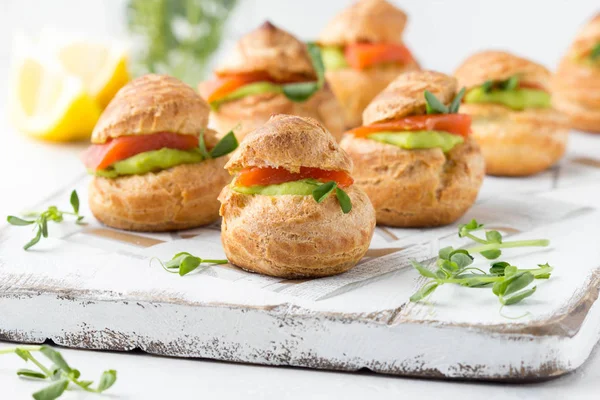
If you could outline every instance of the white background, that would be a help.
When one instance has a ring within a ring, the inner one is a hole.
[[[154,398],[271,398],[290,399],[369,398],[470,398],[503,399],[598,398],[600,391],[600,356],[596,351],[587,364],[575,373],[547,383],[523,386],[417,380],[362,374],[353,374],[239,365],[208,361],[172,359],[140,355],[63,350],[67,359],[81,370],[86,380],[98,377],[103,369],[112,368],[119,370],[119,379],[109,398],[127,399]],[[451,73],[465,57],[474,51],[487,48],[508,49],[554,68],[581,24],[600,10],[596,0],[582,1],[505,0],[501,1],[442,1],[406,0],[398,3],[410,16],[404,40],[425,68]],[[38,0],[0,0],[0,211],[0,216],[16,212],[83,171],[77,156],[82,145],[51,145],[35,142],[16,133],[8,126],[4,109],[8,67],[13,35],[19,31],[33,36],[47,26],[80,35],[104,38],[126,38],[124,0]],[[239,0],[239,5],[230,21],[220,54],[233,44],[238,35],[258,25],[266,18],[305,39],[313,39],[330,16],[351,2],[326,0],[285,1],[281,0]],[[14,373],[23,364],[16,356],[0,356],[0,399],[25,399],[40,386],[18,379]],[[71,392],[67,398],[89,398],[83,394]]]

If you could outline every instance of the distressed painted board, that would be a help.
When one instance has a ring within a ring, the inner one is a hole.
[[[127,233],[108,229],[91,220],[85,228],[67,224],[51,227],[51,237],[28,253],[19,249],[32,233],[26,228],[1,227],[0,232],[0,340],[39,343],[49,338],[59,345],[89,349],[128,350],[139,348],[147,352],[169,356],[210,358],[228,361],[354,371],[365,367],[378,373],[443,378],[528,381],[552,378],[574,370],[586,360],[600,336],[600,306],[597,300],[600,283],[600,249],[597,231],[600,215],[591,199],[600,196],[600,154],[595,138],[578,135],[563,165],[537,177],[522,180],[488,179],[478,203],[462,221],[475,217],[511,235],[511,239],[544,237],[553,240],[551,249],[514,250],[509,261],[523,267],[548,262],[556,268],[551,280],[540,282],[536,294],[521,304],[501,310],[490,290],[445,286],[434,293],[430,304],[412,304],[407,299],[424,282],[408,265],[407,258],[430,259],[440,247],[456,243],[455,226],[429,230],[401,230],[378,228],[366,260],[348,274],[314,281],[283,281],[247,273],[232,266],[214,267],[182,278],[163,271],[151,257],[169,258],[176,251],[186,250],[208,258],[223,257],[217,225],[203,229],[164,235]],[[65,206],[71,186],[47,200]],[[85,201],[85,178],[77,186]],[[583,199],[586,206],[573,205]],[[578,196],[570,199],[569,189]]]

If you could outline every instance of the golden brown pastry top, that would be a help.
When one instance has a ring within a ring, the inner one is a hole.
[[[468,89],[481,85],[489,80],[496,81],[505,80],[517,74],[522,81],[538,85],[548,90],[551,74],[544,66],[504,51],[482,51],[467,58],[460,67],[456,70],[454,75],[458,79],[459,87],[465,87]]]
[[[588,22],[578,33],[569,51],[569,55],[574,58],[585,56],[600,42],[600,12],[595,17]]]
[[[319,39],[319,43],[326,45],[334,45],[341,46],[352,43],[363,42],[385,42],[389,43],[400,42],[407,18],[405,13],[388,2],[384,0],[360,0],[343,11],[333,18],[321,33]]]
[[[379,94],[374,99],[367,107],[363,113],[363,125],[369,125],[375,123],[393,120],[414,114],[424,114],[426,110],[426,103],[424,95],[425,90],[429,91],[434,95],[443,103],[447,105],[451,103],[456,93],[457,87],[457,83],[456,79],[442,73],[431,71],[415,71],[405,73],[400,75],[393,81]]]
[[[93,131],[91,141],[97,144],[105,143],[109,138],[132,135],[142,135],[163,132],[169,132],[181,134],[197,135],[208,125],[209,106],[192,88],[175,78],[165,75],[150,74],[138,78],[130,82],[119,90],[102,114]]]
[[[247,167],[281,167],[293,172],[298,172],[301,167],[310,167],[328,170],[337,170],[349,173],[352,168],[352,162],[346,153],[340,148],[333,137],[316,119],[279,114],[271,117],[267,123],[246,136],[225,167],[232,173]]]
[[[242,37],[229,55],[215,70],[216,75],[224,75],[257,72],[266,72],[277,81],[285,82],[290,81],[315,80],[316,76],[306,45],[287,32],[275,26],[267,21],[261,26]]]

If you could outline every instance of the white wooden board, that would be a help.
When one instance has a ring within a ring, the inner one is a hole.
[[[223,257],[217,226],[165,235],[118,232],[101,226],[91,218],[85,228],[66,223],[50,226],[52,236],[27,253],[20,248],[32,235],[28,228],[1,227],[0,232],[0,339],[22,342],[41,342],[47,339],[64,346],[95,349],[128,350],[139,348],[150,353],[184,357],[202,357],[239,362],[346,370],[368,369],[389,374],[468,379],[527,380],[547,379],[573,370],[585,361],[600,335],[600,307],[597,302],[600,283],[600,247],[597,243],[600,213],[593,208],[600,193],[600,138],[575,134],[568,157],[560,166],[536,177],[524,179],[487,179],[477,205],[463,218],[463,222],[474,217],[516,238],[548,238],[553,241],[550,249],[516,250],[508,254],[512,263],[524,267],[547,262],[556,267],[552,279],[539,283],[537,293],[521,304],[504,309],[501,313],[524,318],[510,319],[500,314],[498,301],[488,290],[445,286],[434,293],[430,304],[410,304],[408,298],[423,281],[408,265],[408,258],[426,259],[434,256],[440,247],[457,243],[456,226],[427,230],[377,229],[368,257],[351,272],[340,276],[310,281],[283,281],[243,272],[231,266],[217,266],[183,277],[166,273],[159,265],[149,263],[152,257],[168,258],[178,251],[188,251],[206,258]],[[72,184],[43,202],[67,207]],[[76,184],[85,204],[85,178]],[[561,200],[551,199],[555,189],[563,193]],[[563,194],[571,189],[577,198]]]

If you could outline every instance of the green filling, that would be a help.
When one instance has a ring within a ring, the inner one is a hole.
[[[92,172],[97,176],[109,178],[114,178],[125,175],[138,175],[170,168],[178,165],[196,163],[203,161],[203,157],[197,148],[190,150],[180,150],[167,148],[163,148],[159,150],[144,152],[123,160],[117,162],[113,164],[106,169]]]
[[[368,135],[369,139],[388,144],[394,145],[406,149],[421,149],[440,148],[444,152],[448,152],[455,146],[464,142],[463,137],[446,132],[440,131],[414,131],[410,132],[381,132]]]
[[[252,195],[256,194],[268,196],[289,195],[299,195],[303,196],[308,195],[312,195],[313,191],[322,184],[315,179],[303,179],[301,180],[263,186],[261,185],[256,185],[247,187],[243,186],[237,186],[234,184],[230,185],[233,190],[239,193]]]
[[[222,98],[209,104],[216,111],[223,103],[239,99],[247,96],[260,94],[267,93],[282,93],[283,89],[281,85],[269,82],[254,82],[239,88],[227,95]]]
[[[501,104],[515,110],[523,110],[527,108],[547,108],[551,107],[551,97],[549,93],[540,90],[530,89],[498,90],[492,90],[487,92],[480,86],[469,91],[465,97],[465,103],[494,103]]]
[[[592,49],[589,54],[585,59],[586,64],[590,65],[591,66],[600,66],[600,42],[598,42]]]
[[[337,70],[346,68],[350,67],[346,60],[343,52],[341,48],[336,46],[326,46],[321,48],[321,54],[324,65],[326,70]]]

